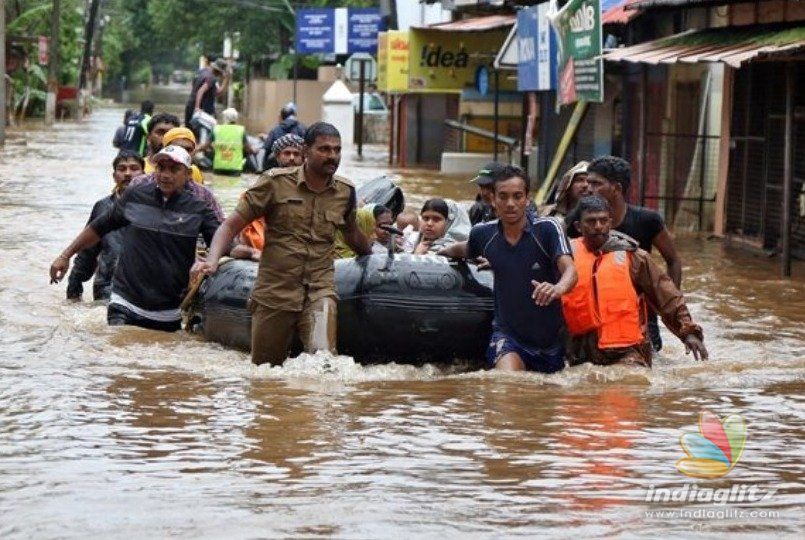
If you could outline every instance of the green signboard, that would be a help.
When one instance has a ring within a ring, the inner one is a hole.
[[[603,102],[603,61],[601,57],[602,48],[601,5],[600,0],[570,0],[559,10],[557,0],[552,0],[548,16],[557,35],[558,47],[558,85],[557,98],[560,106],[578,101]]]

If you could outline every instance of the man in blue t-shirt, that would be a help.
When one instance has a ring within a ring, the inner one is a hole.
[[[513,371],[530,370],[551,373],[564,368],[564,345],[561,333],[563,324],[560,297],[572,289],[577,280],[569,243],[559,222],[551,218],[540,218],[527,212],[529,179],[522,169],[512,166],[506,166],[494,172],[494,206],[498,220],[474,226],[466,243],[455,244],[441,251],[442,256],[486,259],[493,270],[495,279],[494,294],[495,301],[493,331],[487,355],[489,366],[497,369]]]

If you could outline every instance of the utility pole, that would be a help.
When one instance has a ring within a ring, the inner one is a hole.
[[[85,28],[84,43],[81,66],[79,74],[79,87],[78,89],[82,99],[89,99],[92,93],[90,88],[88,93],[84,94],[90,68],[90,64],[93,38],[95,31],[97,16],[100,0],[92,0],[90,6]],[[84,109],[82,102],[79,106],[79,114],[82,114]]]
[[[47,89],[46,101],[45,120],[45,125],[51,125],[55,122],[56,100],[59,83],[59,67],[60,49],[59,45],[61,0],[52,0],[51,28],[49,48],[49,59]]]
[[[6,33],[5,6],[5,0],[0,0],[0,75],[3,79],[0,83],[0,146],[4,146],[6,137],[7,107],[7,99],[6,90],[7,86],[6,77],[6,66],[5,59],[6,53],[5,49]]]

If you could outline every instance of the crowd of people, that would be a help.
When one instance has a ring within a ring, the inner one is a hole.
[[[284,106],[278,127],[268,133],[270,167],[242,197],[228,218],[191,160],[201,146],[192,127],[193,108],[204,108],[207,97],[195,95],[188,103],[184,127],[175,115],[153,112],[153,104],[144,103],[139,114],[127,111],[125,129],[113,139],[120,151],[112,163],[113,192],[95,203],[86,226],[49,268],[52,283],[66,278],[73,255],[77,257],[68,278],[67,298],[80,300],[84,283],[94,275],[93,298],[108,301],[107,323],[176,332],[181,327],[181,303],[192,279],[215,273],[223,256],[256,260],[260,266],[248,305],[252,322],[252,361],[279,365],[287,358],[293,337],[298,336],[306,351],[336,351],[337,299],[334,282],[334,258],[393,252],[467,259],[494,273],[494,320],[486,357],[490,369],[552,372],[583,362],[651,366],[653,354],[662,347],[657,318],[700,360],[708,357],[701,328],[694,323],[680,291],[681,263],[671,236],[658,212],[626,203],[631,180],[629,162],[609,155],[576,164],[560,179],[551,204],[538,208],[530,195],[530,179],[520,167],[490,162],[472,180],[479,192],[469,211],[450,199],[430,198],[417,213],[359,201],[352,183],[337,174],[341,157],[341,137],[337,127],[320,121],[306,128],[295,119],[296,109]],[[215,64],[193,85],[196,92],[216,92],[221,66]],[[214,136],[211,141],[248,146],[244,131],[232,130]],[[199,237],[209,249],[204,260],[196,256]],[[649,255],[656,247],[667,266],[660,268]],[[224,111],[225,125],[236,125],[237,117]]]

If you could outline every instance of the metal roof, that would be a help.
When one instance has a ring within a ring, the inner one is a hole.
[[[676,8],[693,7],[712,6],[729,4],[746,2],[749,0],[634,0],[626,9],[628,10],[662,8]]]
[[[614,2],[610,2],[609,5],[605,2],[602,3],[602,24],[626,24],[636,17],[641,14],[641,10],[630,7],[635,3],[639,3],[643,0],[622,0]]]
[[[490,16],[476,17],[455,21],[435,24],[417,28],[422,29],[451,32],[474,32],[501,29],[511,27],[516,22],[516,15],[488,15]]]
[[[623,61],[635,63],[660,64],[714,62],[721,62],[736,68],[744,63],[758,58],[791,54],[805,49],[805,26],[790,27],[786,28],[762,26],[743,26],[722,28],[688,32],[628,47],[607,51],[601,56],[608,61]]]

